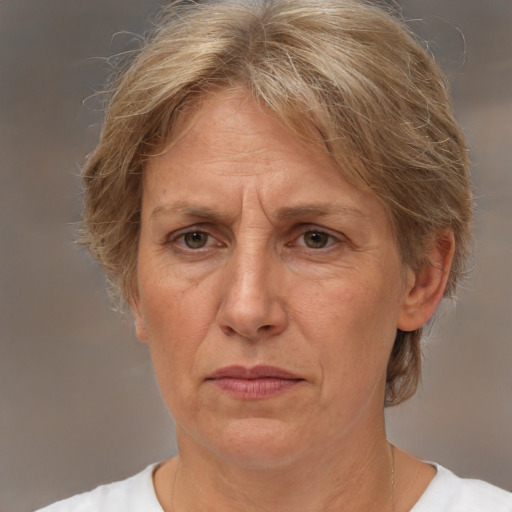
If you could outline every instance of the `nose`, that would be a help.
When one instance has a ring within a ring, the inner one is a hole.
[[[286,310],[282,287],[282,276],[279,262],[274,260],[263,251],[250,253],[241,251],[233,256],[227,266],[223,275],[223,298],[219,307],[217,318],[218,324],[223,332],[229,336],[237,336],[249,341],[255,341],[271,338],[281,333],[286,328],[288,321],[288,315]]]

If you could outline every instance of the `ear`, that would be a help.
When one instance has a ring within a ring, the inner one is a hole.
[[[403,301],[397,324],[397,328],[403,331],[413,331],[424,326],[433,315],[443,297],[449,275],[455,248],[454,234],[450,231],[446,230],[437,234],[432,245],[432,249],[424,266],[416,272],[411,269],[407,269],[407,283]]]
[[[140,341],[144,343],[148,343],[148,338],[146,326],[144,318],[143,310],[138,292],[138,290],[134,290],[130,297],[129,302],[130,308],[134,317],[135,321],[135,326],[136,334]]]

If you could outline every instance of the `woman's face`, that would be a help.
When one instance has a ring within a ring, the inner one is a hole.
[[[297,139],[269,114],[256,109],[244,93],[231,91],[209,96],[187,125],[186,135],[166,153],[150,158],[145,173],[138,264],[138,295],[133,304],[139,337],[149,344],[161,392],[177,423],[178,441],[244,466],[265,467],[333,447],[352,436],[372,435],[382,427],[386,366],[411,280],[411,272],[403,268],[386,212],[374,195],[356,189],[344,179],[324,152]]]

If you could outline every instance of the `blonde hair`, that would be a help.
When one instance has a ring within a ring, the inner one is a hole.
[[[149,39],[114,83],[100,141],[84,167],[85,202],[83,231],[80,239],[104,268],[112,291],[126,301],[134,293],[143,173],[146,160],[178,137],[177,121],[208,91],[242,86],[300,137],[323,143],[347,179],[379,197],[389,213],[404,263],[417,270],[427,263],[428,247],[441,230],[452,230],[457,245],[445,295],[453,295],[469,254],[472,202],[466,141],[452,115],[447,79],[398,17],[367,2],[354,0],[226,0],[195,1],[174,0],[163,11]],[[398,332],[388,366],[386,405],[395,405],[412,395],[417,387],[421,366],[420,331]]]

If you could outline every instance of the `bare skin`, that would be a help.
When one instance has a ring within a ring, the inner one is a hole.
[[[398,327],[407,332],[425,324],[441,300],[453,251],[453,238],[446,234],[429,256],[432,264],[416,272],[403,265],[386,211],[376,197],[349,184],[325,153],[298,140],[267,112],[256,107],[243,89],[207,96],[188,124],[183,137],[167,152],[149,159],[145,174],[137,273],[137,295],[131,300],[139,339],[149,344],[156,375],[164,399],[175,420],[180,458],[163,463],[154,475],[156,493],[166,512],[406,512],[411,508],[436,473],[433,468],[396,450],[395,458],[386,438],[383,410],[387,363]]]
[[[395,479],[393,496],[394,512],[408,512],[419,499],[435,476],[436,472],[435,468],[396,448],[395,449]],[[172,489],[175,483],[178,467],[178,458],[175,457],[162,463],[155,471],[153,477],[154,484],[158,499],[165,512],[178,512],[178,509],[174,510],[173,505],[173,500]],[[214,506],[211,510],[216,510]],[[218,510],[224,510],[223,508],[219,508]]]

